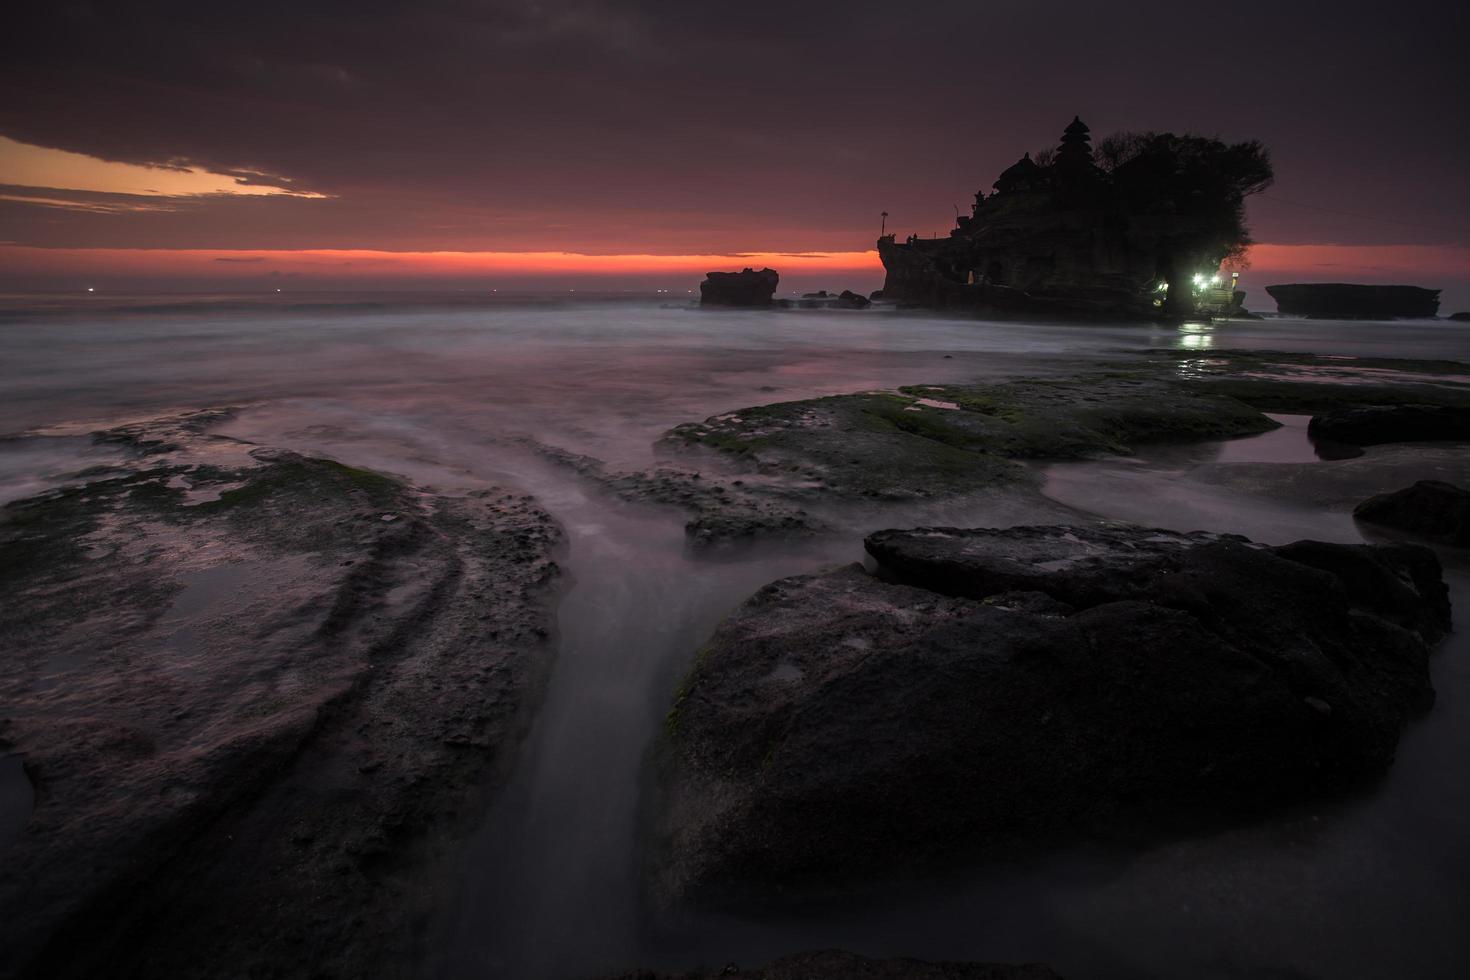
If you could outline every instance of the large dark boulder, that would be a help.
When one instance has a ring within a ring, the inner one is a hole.
[[[1140,835],[1256,813],[1351,787],[1387,769],[1407,718],[1433,702],[1427,667],[1430,646],[1449,626],[1449,608],[1436,557],[1427,548],[1302,543],[1273,549],[1236,537],[1109,526],[882,531],[866,541],[880,574],[856,566],[777,581],[763,588],[720,627],[684,684],[655,757],[660,789],[654,890],[663,900],[739,901],[841,885],[915,867],[941,866],[1079,838]]]
[[[1312,417],[1308,430],[1311,439],[1362,446],[1401,442],[1444,441],[1470,441],[1470,408],[1447,405],[1365,405],[1340,408]]]
[[[1046,966],[1035,964],[1018,965],[968,962],[938,962],[909,959],[872,959],[839,950],[826,950],[789,955],[758,968],[741,969],[733,963],[717,971],[702,971],[680,974],[665,974],[646,971],[625,974],[618,980],[715,980],[722,977],[731,980],[1058,980],[1058,975]]]
[[[1441,481],[1418,481],[1413,486],[1397,491],[1374,496],[1360,503],[1354,510],[1356,520],[1409,532],[1454,546],[1470,547],[1470,491]]]
[[[1440,290],[1406,285],[1377,285],[1334,283],[1312,283],[1308,284],[1285,284],[1266,286],[1266,291],[1276,302],[1280,313],[1316,317],[1379,319],[1392,319],[1402,317],[1435,317],[1438,311]]]
[[[779,282],[779,273],[767,267],[757,272],[749,267],[739,272],[709,272],[706,279],[700,284],[701,306],[769,307]]]

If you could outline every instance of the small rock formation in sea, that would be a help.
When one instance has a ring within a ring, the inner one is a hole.
[[[1406,285],[1376,285],[1333,283],[1267,285],[1266,292],[1276,301],[1279,313],[1321,318],[1371,319],[1422,318],[1435,317],[1438,311],[1440,290]]]
[[[749,267],[739,272],[726,272],[710,271],[700,286],[701,306],[770,307],[780,276],[776,270],[765,268],[757,272]]]
[[[1374,496],[1360,503],[1354,510],[1354,517],[1360,521],[1404,531],[1456,547],[1470,547],[1470,491],[1442,481],[1424,480],[1398,491]]]
[[[774,581],[757,592],[718,629],[682,686],[654,756],[659,785],[652,883],[657,900],[738,903],[837,887],[925,866],[944,866],[1082,838],[1129,837],[1253,816],[1277,806],[1337,793],[1380,774],[1390,765],[1405,721],[1432,704],[1429,649],[1450,627],[1449,601],[1437,557],[1426,547],[1297,543],[1270,548],[1237,536],[1096,525],[971,529],[936,527],[876,532],[865,543],[879,574],[857,566]]]
[[[1447,319],[1460,322],[1470,321],[1470,311],[1461,311],[1449,315]]]
[[[1312,417],[1308,428],[1309,438],[1358,446],[1367,446],[1388,443],[1440,441],[1470,441],[1470,407],[1451,405],[1361,405],[1341,407]]]
[[[780,304],[787,307],[794,306],[804,309],[865,309],[872,304],[868,298],[849,290],[844,290],[839,293],[832,293],[826,290],[803,294],[794,304],[789,301],[782,300]]]
[[[1269,186],[1273,176],[1267,152],[1257,141],[1228,145],[1218,140],[1167,133],[1118,133],[1103,140],[1094,153],[1089,128],[1076,117],[1062,135],[1059,149],[1039,161],[1027,154],[998,177],[989,196],[978,191],[969,215],[959,215],[948,237],[900,241],[887,233],[876,244],[887,273],[883,299],[928,307],[1114,316],[1169,317],[1230,314],[1243,298],[1232,279],[1219,277],[1221,262],[1241,253],[1250,240],[1244,221],[1244,198]]]
[[[825,950],[791,955],[754,969],[742,969],[734,963],[714,972],[704,971],[680,974],[665,974],[646,971],[623,974],[618,980],[794,980],[1060,980],[1059,975],[1041,964],[1016,965],[992,963],[927,961],[911,959],[872,959],[839,950]]]

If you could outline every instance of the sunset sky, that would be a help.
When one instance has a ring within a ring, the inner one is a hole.
[[[884,209],[898,234],[945,232],[960,207],[1024,151],[1049,146],[1076,112],[1100,135],[1118,129],[1167,129],[1263,141],[1272,149],[1278,182],[1249,206],[1257,248],[1247,283],[1290,279],[1400,281],[1446,288],[1445,312],[1470,307],[1470,136],[1465,125],[1467,5],[1437,2],[1211,5],[979,2],[721,4],[427,0],[417,3],[83,3],[55,0],[8,13],[0,56],[0,289],[452,287],[692,287],[706,268],[772,264],[794,285],[877,288],[882,272],[870,250]]]

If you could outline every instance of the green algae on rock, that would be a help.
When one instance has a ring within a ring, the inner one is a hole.
[[[675,427],[659,443],[669,450],[706,449],[744,467],[839,496],[902,499],[951,496],[990,486],[1030,482],[1032,475],[1017,460],[1082,458],[1096,454],[1128,452],[1133,446],[1154,442],[1199,440],[1259,433],[1277,427],[1266,415],[1227,395],[1201,391],[1182,383],[1137,375],[1100,373],[1069,379],[1036,378],[998,384],[908,386],[892,392],[868,392],[746,408]]]

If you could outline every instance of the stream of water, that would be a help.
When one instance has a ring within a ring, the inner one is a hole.
[[[1232,531],[1265,540],[1361,540],[1346,509],[1305,504],[1302,488],[1334,465],[1309,451],[1301,418],[1283,416],[1284,428],[1250,440],[1047,468],[1044,497],[997,493],[925,508],[850,511],[844,533],[812,545],[759,548],[720,560],[693,558],[684,547],[681,514],[623,504],[519,447],[522,436],[629,468],[650,465],[653,441],[671,425],[759,403],[906,384],[1066,372],[1148,348],[1288,350],[1335,354],[1470,359],[1470,337],[1455,323],[1377,324],[1282,320],[1185,327],[995,323],[888,312],[705,313],[644,303],[437,304],[267,309],[196,304],[178,311],[73,308],[0,320],[0,499],[15,499],[115,459],[84,434],[110,421],[203,407],[240,406],[224,433],[387,471],[450,494],[497,483],[535,495],[567,531],[569,587],[559,613],[559,656],[528,744],[469,849],[428,970],[442,978],[595,976],[635,966],[751,965],[796,950],[840,945],[858,952],[932,958],[1046,961],[1068,977],[1470,976],[1470,842],[1459,821],[1470,808],[1470,643],[1454,635],[1434,662],[1440,706],[1409,733],[1389,780],[1363,800],[1284,815],[1272,823],[1125,854],[1086,851],[792,918],[693,917],[653,928],[638,914],[636,833],[641,763],[675,683],[720,619],[765,581],[861,559],[864,532],[922,522],[981,525],[1051,522],[1086,513],[1178,528]],[[1258,472],[1247,485],[1219,478],[1248,466],[1291,475],[1289,493]],[[1451,571],[1457,609],[1470,608],[1470,576]]]

